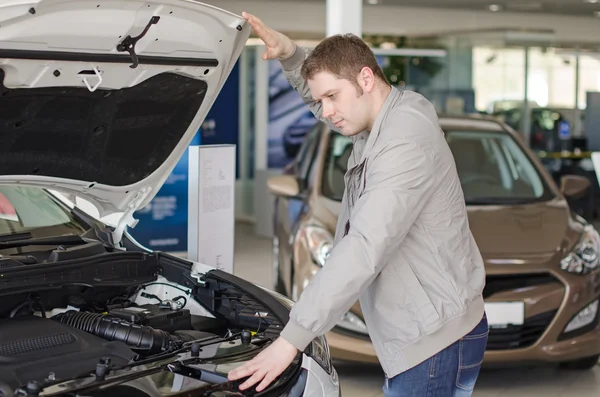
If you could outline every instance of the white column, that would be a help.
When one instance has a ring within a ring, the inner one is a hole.
[[[260,236],[267,237],[272,237],[272,223],[274,207],[274,198],[269,192],[267,188],[267,180],[273,173],[280,174],[280,170],[269,170],[268,165],[268,151],[269,105],[269,62],[278,62],[274,61],[264,62],[261,57],[266,48],[263,46],[256,47],[255,62],[255,112],[254,129],[255,133],[254,138],[254,165],[255,169],[253,181],[253,201],[255,224],[255,233]]]
[[[362,38],[362,6],[363,8],[362,0],[327,0],[326,6],[327,20],[327,37],[338,34],[352,33]]]
[[[531,120],[529,101],[529,86],[528,88],[529,80],[530,49],[527,45],[524,50],[525,54],[525,86],[523,114],[522,123],[521,127],[523,136],[525,137],[526,143],[529,147],[530,143],[531,125],[530,126]]]

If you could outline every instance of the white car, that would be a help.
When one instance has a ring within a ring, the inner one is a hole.
[[[227,373],[257,355],[276,338],[288,319],[292,302],[280,295],[219,270],[140,246],[126,231],[134,224],[133,213],[148,204],[184,153],[212,105],[246,43],[251,28],[242,17],[208,5],[188,0],[137,1],[133,0],[7,0],[0,7],[0,396],[229,396],[251,394],[252,390],[239,393],[239,382],[228,382]],[[325,338],[317,338],[261,396],[339,396],[339,383]],[[95,205],[101,217],[122,213],[115,227],[110,227],[61,199],[50,190],[75,195]]]

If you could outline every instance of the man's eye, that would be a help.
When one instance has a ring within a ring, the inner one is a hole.
[[[335,100],[336,94],[330,94],[329,97],[331,100]]]

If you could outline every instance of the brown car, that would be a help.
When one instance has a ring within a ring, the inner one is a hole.
[[[571,204],[588,194],[591,182],[579,176],[563,176],[559,188],[536,156],[524,144],[522,138],[506,125],[488,117],[440,117],[440,125],[454,154],[468,209],[470,226],[486,263],[487,279],[484,295],[490,330],[485,363],[554,362],[581,369],[592,368],[598,361],[600,350],[599,301],[600,293],[600,239],[597,231],[571,209]],[[350,139],[330,130],[320,122],[308,134],[295,160],[282,174],[268,181],[269,190],[276,196],[273,241],[275,290],[296,300],[314,275],[324,265],[331,248],[336,221],[344,188],[344,176],[352,146]],[[358,301],[327,336],[334,358],[377,363]]]

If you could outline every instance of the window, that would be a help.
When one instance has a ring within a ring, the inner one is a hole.
[[[45,236],[65,234],[81,234],[86,230],[74,220],[71,214],[60,205],[43,189],[34,187],[16,186],[0,186],[0,239],[4,236],[29,232],[35,235]]]
[[[538,171],[524,151],[510,134],[501,132],[475,131],[446,131],[445,135],[454,156],[459,176],[467,203],[476,204],[495,204],[525,202],[550,199],[552,195]],[[322,195],[341,202],[345,185],[344,177],[353,144],[349,138],[332,132],[323,169]]]
[[[517,143],[508,133],[503,133],[472,131],[446,131],[446,138],[454,156],[458,173],[467,203],[479,204],[492,203],[506,203],[543,200],[549,198],[550,193],[546,187],[540,174],[521,147]]]
[[[296,172],[298,179],[301,183],[301,188],[305,188],[308,181],[314,159],[314,155],[316,152],[321,135],[320,133],[323,127],[322,123],[318,121],[307,134],[305,139],[300,149],[296,158]]]
[[[322,194],[329,198],[337,201],[341,201],[344,192],[345,184],[344,176],[346,172],[349,158],[352,151],[352,143],[351,139],[336,132],[331,132],[327,153],[323,170],[322,183]]]

